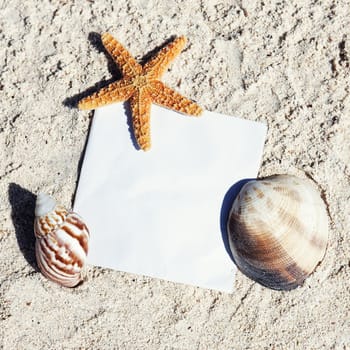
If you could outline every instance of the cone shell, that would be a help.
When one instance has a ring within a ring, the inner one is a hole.
[[[78,214],[69,211],[61,206],[57,206],[52,198],[44,194],[39,194],[37,198],[36,210],[36,214],[34,226],[36,241],[35,249],[37,262],[40,269],[44,276],[53,281],[67,287],[75,287],[82,279],[81,274],[85,264],[88,251],[89,232],[86,225]]]
[[[324,256],[327,245],[328,235],[328,218],[325,205],[314,185],[310,180],[300,178],[289,175],[276,175],[264,179],[250,181],[244,185],[235,200],[229,215],[227,227],[230,246],[234,260],[239,269],[249,277],[267,287],[278,290],[290,290],[302,284],[305,279],[317,266]]]

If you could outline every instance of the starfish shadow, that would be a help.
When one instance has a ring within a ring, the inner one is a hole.
[[[130,105],[126,100],[123,104],[125,115],[126,113],[127,119],[128,130],[130,134],[130,138],[134,147],[136,150],[140,150],[141,149],[140,146],[139,146],[134,132],[132,119],[133,119],[131,110]]]
[[[121,73],[116,64],[104,46],[101,39],[101,35],[95,32],[90,32],[88,38],[93,47],[100,53],[104,53],[107,59],[108,63],[108,70],[112,76],[110,79],[101,81],[95,84],[91,87],[82,92],[67,98],[63,101],[63,105],[70,108],[77,108],[79,101],[84,98],[96,92],[102,88],[122,78]],[[163,48],[175,39],[175,34],[166,40],[163,44],[156,47],[141,58],[140,63],[142,65],[147,61],[152,58]]]
[[[220,226],[222,238],[226,251],[230,257],[233,262],[235,263],[229,244],[228,234],[227,227],[227,223],[230,211],[233,203],[238,194],[243,186],[249,181],[254,180],[251,178],[247,178],[239,181],[232,185],[226,193],[223,199],[220,216]]]
[[[165,47],[170,43],[175,40],[176,36],[177,35],[172,35],[167,39],[160,45],[156,46],[155,48],[151,50],[140,59],[140,64],[143,65],[148,61],[157,55],[159,51]]]
[[[116,64],[108,52],[105,48],[102,42],[101,35],[98,33],[94,32],[90,32],[88,36],[88,39],[92,45],[99,53],[103,53],[106,57],[107,59],[108,69],[109,73],[113,76],[113,78],[117,80],[121,78],[122,77],[121,73]]]
[[[10,183],[8,190],[9,201],[11,206],[11,215],[19,248],[27,262],[32,266],[35,271],[39,271],[36,261],[35,252],[35,240],[34,229],[35,209],[36,195],[29,191],[14,183]]]
[[[94,32],[90,32],[88,37],[89,41],[96,50],[101,53],[104,53],[107,59],[108,65],[108,70],[112,77],[107,80],[103,80],[95,84],[91,87],[84,91],[67,98],[63,101],[63,105],[70,108],[77,108],[79,101],[84,98],[96,92],[102,88],[120,79],[122,76],[116,64],[111,57],[103,45],[100,34]]]
[[[70,108],[77,108],[79,101],[84,98],[96,92],[102,88],[122,78],[122,76],[116,64],[102,43],[101,35],[95,32],[90,32],[88,38],[93,47],[99,52],[105,54],[108,62],[108,69],[113,78],[101,81],[84,91],[73,96],[66,98],[63,102],[64,105]],[[131,109],[127,101],[124,104],[124,110],[127,117],[127,122],[131,140],[136,150],[141,150],[138,144],[133,130]],[[152,58],[163,48],[175,39],[175,34],[166,40],[163,44],[156,47],[145,55],[140,61],[141,65]],[[78,175],[77,182],[79,179],[87,144],[87,140],[86,142],[78,164]],[[74,193],[72,201],[74,202],[76,193]],[[90,132],[91,122],[90,120],[89,132]]]

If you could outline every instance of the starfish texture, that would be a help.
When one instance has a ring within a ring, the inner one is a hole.
[[[141,149],[145,151],[149,149],[151,145],[150,136],[150,111],[152,102],[188,115],[198,116],[202,113],[202,109],[195,103],[172,89],[159,80],[158,80],[168,67],[171,62],[182,50],[186,43],[186,38],[183,36],[177,38],[159,51],[157,55],[141,66],[121,44],[109,34],[107,32],[101,36],[103,45],[121,70],[123,77],[122,79],[112,83],[89,96],[82,99],[78,105],[79,109],[87,110],[103,106],[111,103],[129,100],[132,114],[132,123],[135,137]]]

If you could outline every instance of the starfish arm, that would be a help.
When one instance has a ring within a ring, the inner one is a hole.
[[[78,104],[78,108],[82,110],[88,110],[100,107],[109,104],[116,102],[124,101],[128,99],[132,94],[134,90],[134,87],[124,80],[121,80],[116,82],[112,83],[96,92],[82,99]]]
[[[192,101],[170,88],[160,81],[153,81],[150,85],[150,95],[153,102],[157,104],[168,108],[188,115],[199,116],[202,112],[202,108]]]
[[[142,87],[144,88],[136,89],[134,93],[129,100],[132,114],[132,121],[134,134],[138,144],[142,150],[146,151],[150,149],[151,145],[150,134],[150,119],[151,101],[147,87]]]
[[[104,33],[101,37],[104,46],[113,59],[117,64],[120,69],[123,76],[133,77],[141,73],[142,67],[131,55],[113,36],[108,33]]]
[[[148,76],[154,79],[158,79],[165,71],[178,54],[182,51],[186,43],[186,38],[183,36],[177,38],[162,49],[160,51],[154,58],[149,61],[144,65],[143,70]]]

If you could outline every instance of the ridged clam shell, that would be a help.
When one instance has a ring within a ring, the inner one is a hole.
[[[88,251],[89,232],[86,225],[78,214],[69,211],[61,206],[57,206],[52,198],[44,194],[39,194],[37,198],[36,211],[39,215],[35,217],[34,229],[36,238],[36,258],[39,267],[44,276],[53,281],[67,287],[75,287],[82,279],[81,274],[85,264]]]
[[[241,271],[254,280],[267,287],[279,290],[289,290],[301,285],[305,279],[315,268],[324,257],[328,239],[328,218],[325,205],[314,185],[310,180],[288,175],[276,175],[267,178],[247,182],[242,188],[235,200],[229,215],[227,227],[229,242],[234,261]]]

